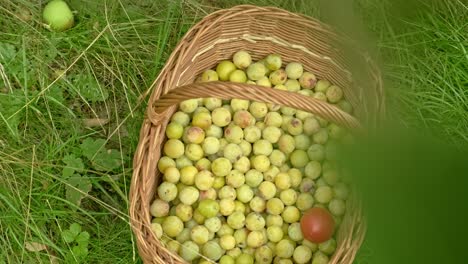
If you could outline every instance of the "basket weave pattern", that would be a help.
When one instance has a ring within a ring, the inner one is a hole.
[[[276,53],[281,55],[285,63],[297,61],[303,64],[306,70],[312,72],[320,79],[327,79],[332,83],[342,87],[346,98],[354,106],[356,115],[361,120],[368,118],[367,113],[373,110],[367,108],[366,100],[374,101],[374,111],[382,111],[382,95],[379,79],[375,78],[375,91],[370,95],[353,86],[351,73],[347,71],[344,59],[332,44],[340,38],[327,26],[313,19],[275,8],[242,5],[212,13],[197,24],[186,34],[175,49],[158,77],[153,84],[146,117],[141,129],[139,144],[134,157],[134,169],[130,192],[130,216],[140,255],[145,263],[185,263],[180,257],[167,250],[153,234],[150,227],[151,217],[149,207],[155,196],[156,188],[161,177],[157,165],[165,139],[165,129],[172,115],[177,109],[178,103],[189,98],[214,97],[225,99],[239,98],[278,104],[288,106],[307,111],[347,128],[360,129],[360,121],[335,107],[324,102],[295,93],[252,85],[224,82],[194,83],[195,78],[204,70],[212,68],[221,60],[230,59],[235,52],[243,49],[250,52],[254,60],[260,59],[271,53]],[[357,200],[351,198],[347,212],[337,233],[337,248],[329,263],[334,264],[340,263],[348,264],[352,262],[365,234],[365,225]],[[380,75],[370,70],[369,74],[375,77]]]

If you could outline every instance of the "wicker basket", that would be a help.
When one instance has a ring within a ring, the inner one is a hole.
[[[374,67],[368,67],[367,71],[374,81],[367,91],[352,81],[351,73],[346,70],[346,61],[333,44],[343,40],[327,26],[313,19],[275,8],[242,5],[212,13],[190,29],[175,49],[158,77],[153,84],[146,117],[141,130],[140,141],[134,157],[134,170],[130,193],[130,216],[140,255],[145,263],[184,263],[183,259],[166,250],[150,230],[151,217],[149,207],[155,196],[155,191],[161,175],[156,168],[165,138],[164,130],[170,118],[177,108],[178,103],[188,98],[215,97],[225,99],[240,98],[279,104],[307,111],[348,128],[357,129],[371,117],[370,113],[381,113],[383,108],[383,97],[379,79],[379,74]],[[262,58],[268,54],[277,53],[282,56],[284,62],[298,61],[304,65],[305,69],[342,87],[346,98],[354,106],[357,119],[329,104],[298,94],[252,85],[224,82],[194,83],[195,78],[203,71],[214,67],[219,61],[231,58],[233,53],[242,49],[249,51],[255,60]],[[365,226],[358,203],[354,199],[343,220],[337,235],[337,249],[329,263],[352,263],[356,253],[362,242],[365,231]],[[369,66],[371,60],[363,58]]]

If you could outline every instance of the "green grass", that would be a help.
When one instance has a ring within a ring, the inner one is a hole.
[[[77,23],[74,28],[63,33],[54,33],[45,29],[41,23],[42,1],[6,0],[0,7],[0,63],[0,213],[0,263],[46,263],[59,260],[70,264],[79,258],[73,251],[74,244],[66,244],[61,235],[74,223],[78,223],[89,235],[87,263],[131,263],[139,261],[128,219],[128,192],[131,174],[131,163],[146,105],[144,95],[180,38],[197,21],[212,11],[240,3],[252,3],[278,6],[313,16],[322,16],[316,5],[317,1],[208,1],[173,1],[129,0],[107,1],[75,0],[69,1],[76,13]],[[426,9],[425,14],[414,14],[401,18],[392,17],[392,7],[386,2],[374,0],[360,0],[357,9],[367,21],[365,25],[373,34],[382,58],[388,93],[391,113],[405,124],[415,128],[437,127],[434,132],[455,142],[464,143],[468,140],[468,35],[468,8],[460,1],[448,1]],[[88,139],[104,141],[92,154],[80,147]],[[108,124],[88,128],[83,125],[83,119],[108,118]],[[64,169],[71,154],[75,160],[72,171],[78,182],[70,180],[70,176]],[[48,247],[35,253],[25,248],[25,243],[37,242]],[[365,263],[372,251],[366,245],[356,263]],[[32,16],[26,21],[21,20],[21,10],[29,10]],[[79,193],[75,187],[85,190],[88,184],[92,186],[89,193]],[[83,198],[79,205],[73,195]],[[112,155],[106,155],[104,150],[112,150]]]
[[[468,28],[468,4],[457,1],[441,1],[426,7],[427,11],[423,14],[415,14],[416,17],[406,17],[398,25],[404,29],[396,31],[387,39],[383,39],[379,44],[387,58],[386,71],[390,97],[394,107],[392,108],[408,126],[425,127],[430,128],[442,137],[447,137],[453,142],[468,142],[468,36],[466,32]]]

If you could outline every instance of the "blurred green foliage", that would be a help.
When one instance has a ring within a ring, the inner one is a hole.
[[[353,145],[345,147],[341,153],[341,161],[349,172],[361,195],[368,224],[366,243],[373,251],[370,263],[388,264],[386,263],[466,263],[464,252],[468,230],[466,226],[468,222],[468,154],[466,146],[450,144],[438,139],[422,135],[421,131],[413,131],[394,125],[385,126],[357,139]]]

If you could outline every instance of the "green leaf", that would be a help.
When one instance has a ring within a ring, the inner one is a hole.
[[[83,162],[81,158],[76,158],[74,154],[70,154],[65,156],[62,160],[66,165],[64,168],[62,173],[63,177],[67,178],[71,176],[76,172],[81,172],[84,170],[84,166]]]
[[[64,167],[63,171],[62,172],[62,176],[65,178],[67,178],[74,174],[75,170],[72,168],[68,167]]]
[[[105,101],[109,95],[107,89],[102,85],[94,78],[92,74],[78,74],[71,77],[72,81],[72,85],[68,87],[72,94],[82,96],[86,100],[92,102],[96,102]]]
[[[24,118],[24,112],[25,111],[21,110],[24,105],[26,101],[26,97],[19,90],[15,90],[15,91],[11,93],[5,94],[0,93],[0,123],[4,123],[8,132],[17,139],[19,136],[18,127],[20,123]]]
[[[15,57],[16,53],[16,51],[15,46],[12,45],[8,43],[0,43],[0,62],[6,63],[8,62]]]
[[[90,160],[92,160],[96,155],[99,151],[105,150],[104,145],[105,147],[106,141],[103,139],[99,139],[95,140],[91,138],[86,138],[82,143],[80,146],[83,155]]]
[[[33,85],[33,84],[36,80],[36,72],[35,74],[36,65],[27,59],[24,60],[16,61],[11,61],[13,62],[8,65],[9,72],[17,78],[17,82],[25,89]],[[23,87],[25,83],[28,87]]]
[[[57,84],[51,86],[46,93],[47,98],[52,101],[53,101],[58,104],[63,105],[63,104],[65,100],[63,96],[63,90],[61,86]]]
[[[67,180],[66,193],[66,199],[72,203],[77,205],[78,206],[79,206],[83,197],[91,190],[92,186],[90,180],[86,177],[76,174],[72,176]]]
[[[96,156],[92,161],[93,165],[97,170],[104,171],[110,171],[119,168],[122,164],[121,156],[120,151],[114,149],[111,149],[107,150],[99,151]]]
[[[69,230],[64,230],[62,233],[62,237],[66,243],[70,243],[74,241],[76,236],[74,233]]]
[[[54,45],[49,45],[43,49],[44,51],[44,56],[46,61],[51,62],[57,57],[58,53],[58,51]]]
[[[29,58],[24,49],[16,50],[15,46],[8,43],[0,43],[0,63],[2,63],[7,75],[9,79],[12,84],[16,82],[21,86],[26,83],[29,87],[35,81],[36,77],[34,70],[36,70],[34,66],[28,58]],[[3,83],[2,77],[0,79],[1,83]]]
[[[89,159],[92,163],[95,169],[101,171],[110,171],[119,168],[122,164],[121,154],[118,150],[112,149],[107,150],[104,146],[106,142],[104,139],[97,139],[95,140],[91,138],[86,138],[80,146],[83,155]]]
[[[72,252],[76,257],[81,258],[86,257],[88,254],[88,250],[87,246],[77,245],[79,246],[75,246],[72,248]]]
[[[80,224],[76,223],[74,223],[70,225],[69,229],[75,236],[75,237],[79,235],[82,229]]]
[[[75,239],[75,241],[79,244],[86,244],[87,246],[90,237],[89,233],[86,231],[84,231],[80,233]]]

